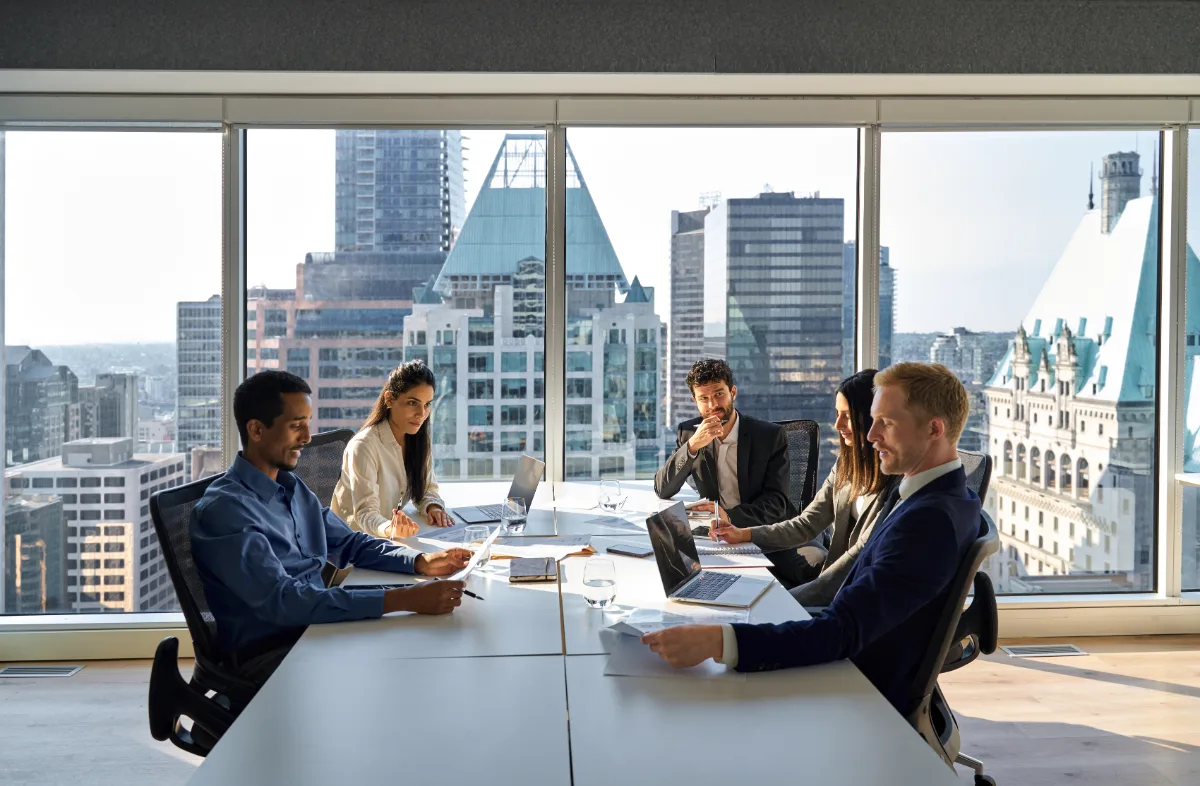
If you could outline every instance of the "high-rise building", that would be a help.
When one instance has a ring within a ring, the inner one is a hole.
[[[412,316],[405,319],[406,358],[424,357],[438,379],[433,426],[434,454],[439,478],[510,476],[520,452],[541,453],[544,449],[545,219],[545,141],[543,135],[511,134],[505,137],[460,235],[432,286],[417,288]],[[567,329],[565,437],[567,477],[632,476],[652,474],[662,459],[661,321],[654,310],[654,288],[628,283],[573,155],[567,148]]]
[[[773,421],[810,418],[829,425],[833,392],[843,376],[844,200],[770,192],[751,198],[725,201],[727,277],[726,313],[728,361],[738,382],[739,409],[751,416]],[[829,440],[821,461],[827,468],[832,460],[833,442]]]
[[[668,416],[671,422],[679,422],[694,415],[694,407],[686,381],[686,377],[692,365],[704,357],[705,253],[705,218],[711,210],[705,209],[686,212],[672,211],[671,224],[671,256],[670,371]]]
[[[177,304],[177,450],[184,455],[190,477],[190,455],[193,448],[200,446],[222,447],[221,396],[221,297],[215,294],[206,301],[194,302],[181,302]]]
[[[70,610],[67,592],[67,534],[61,497],[43,494],[25,496],[5,495],[4,504],[3,554],[4,602],[0,612],[9,614],[62,613]]]
[[[882,369],[892,365],[893,358],[895,271],[890,265],[890,250],[886,246],[880,248],[879,291],[878,357],[877,368]],[[851,241],[844,243],[843,258],[843,376],[849,376],[856,370],[855,349],[857,273],[856,242]]]
[[[5,465],[10,466],[39,460],[58,455],[64,441],[77,433],[78,403],[78,382],[75,374],[65,366],[56,365],[40,351],[26,346],[7,346],[5,350]]]
[[[426,285],[440,271],[446,255],[439,251],[421,253],[373,252],[310,253],[298,270],[296,289],[251,288],[247,294],[247,375],[268,369],[284,369],[307,380],[313,389],[314,432],[361,426],[392,369],[405,360],[404,320],[412,312],[414,289]]]
[[[51,494],[59,503],[67,534],[67,589],[69,610],[81,612],[169,610],[179,608],[150,517],[149,498],[155,492],[184,484],[184,457],[179,454],[134,454],[134,440],[127,438],[95,438],[62,444],[62,455],[6,470],[8,494],[41,499]],[[11,525],[6,515],[6,534]]]
[[[465,214],[462,135],[458,130],[367,129],[363,130],[338,130],[336,138],[336,250],[417,253],[433,251],[448,252],[462,227]]]
[[[79,386],[79,398],[81,425],[79,437],[83,438],[110,437],[137,437],[139,377],[135,374],[107,373],[97,375],[93,386]]]
[[[989,450],[996,465],[986,506],[999,525],[1002,549],[988,561],[988,569],[1002,591],[1153,589],[1156,354],[1158,279],[1158,195],[1143,196],[1130,185],[1139,160],[1135,153],[1105,156],[1101,210],[1089,209],[1053,269],[986,388]],[[1200,307],[1189,301],[1186,317],[1188,391],[1198,383],[1193,371],[1200,357]],[[1190,246],[1187,250],[1187,285],[1200,286],[1200,264]],[[1185,509],[1185,542],[1195,543],[1196,512]]]

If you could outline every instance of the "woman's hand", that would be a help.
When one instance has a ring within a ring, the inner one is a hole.
[[[408,538],[418,533],[419,525],[408,516],[398,507],[393,512],[392,522],[389,527],[389,532],[388,536],[393,539],[397,539]]]
[[[426,509],[426,514],[430,524],[434,526],[444,528],[454,526],[454,521],[441,505],[429,505]]]

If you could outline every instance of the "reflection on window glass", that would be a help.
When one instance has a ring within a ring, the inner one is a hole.
[[[984,509],[997,521],[1003,547],[985,566],[1000,593],[1120,592],[1153,590],[1155,549],[1154,505],[1158,259],[1157,132],[894,133],[883,136],[881,234],[890,285],[880,302],[895,313],[889,359],[940,362],[955,372],[967,387],[973,408],[959,448],[990,453],[994,466]]]
[[[221,135],[196,132],[0,132],[0,236],[4,245],[4,436],[5,492],[0,514],[0,614],[173,611],[179,608],[150,519],[148,500],[155,493],[221,470]]]
[[[1195,145],[1200,145],[1200,132],[1189,131],[1188,194],[1187,302],[1183,342],[1185,355],[1184,376],[1186,409],[1184,414],[1185,430],[1183,437],[1184,471],[1188,473],[1200,473],[1200,262],[1193,250],[1195,239],[1200,238],[1200,196],[1200,156]],[[1186,590],[1200,590],[1200,488],[1190,485],[1183,485],[1182,528],[1182,587]]]
[[[316,130],[251,129],[247,135],[247,281],[248,372],[283,367],[321,389],[313,432],[362,427],[364,400],[377,397],[392,369],[401,362],[420,360],[430,365],[436,380],[431,427],[435,473],[441,481],[492,478],[500,474],[501,444],[474,427],[495,425],[493,407],[481,406],[501,394],[507,404],[542,405],[543,390],[529,380],[543,374],[545,279],[545,135],[494,131],[348,129]]]
[[[585,398],[602,416],[597,439],[604,455],[590,455],[581,438],[568,431],[566,468],[573,477],[650,478],[676,447],[676,425],[698,416],[685,380],[692,363],[707,357],[724,358],[734,370],[740,413],[765,420],[816,419],[832,434],[834,388],[854,366],[854,310],[853,247],[857,178],[857,131],[850,129],[571,129],[568,133],[567,251],[567,425],[593,422],[573,403]],[[827,472],[833,457],[833,443],[827,439],[819,472]]]

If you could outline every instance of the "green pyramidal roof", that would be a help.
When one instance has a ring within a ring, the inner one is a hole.
[[[503,141],[462,229],[442,269],[435,286],[438,292],[445,293],[450,289],[450,276],[514,275],[519,261],[531,257],[545,259],[546,197],[545,138],[539,134],[508,134]],[[620,289],[625,290],[628,282],[572,152],[567,146],[566,249],[568,271],[571,276],[613,276]]]
[[[652,301],[652,296],[653,288],[644,288],[639,279],[636,275],[628,291],[625,301],[625,303],[648,303]]]

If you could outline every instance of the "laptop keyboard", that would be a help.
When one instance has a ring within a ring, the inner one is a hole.
[[[499,504],[494,504],[490,505],[480,505],[475,507],[486,517],[497,520],[501,519],[503,506]]]
[[[740,577],[736,574],[730,574],[705,571],[684,590],[676,594],[675,598],[685,598],[693,600],[715,600]]]

